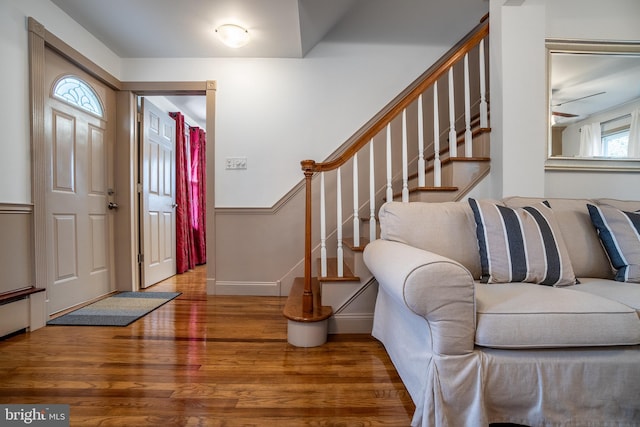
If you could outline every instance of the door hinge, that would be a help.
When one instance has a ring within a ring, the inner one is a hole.
[[[144,254],[140,253],[138,255],[138,263],[141,264],[144,262]]]
[[[140,123],[141,123],[142,119],[141,113],[138,112],[137,115],[137,122]]]

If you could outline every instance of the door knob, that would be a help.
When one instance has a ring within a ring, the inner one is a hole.
[[[178,205],[179,204],[176,203],[172,204],[172,208],[174,208],[174,209],[178,207]]]
[[[118,208],[119,207],[117,203],[111,202],[109,202],[108,207],[108,209],[113,210]]]

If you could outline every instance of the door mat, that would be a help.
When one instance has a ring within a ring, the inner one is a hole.
[[[100,300],[89,305],[48,321],[46,325],[100,326],[126,326],[182,294],[179,292],[122,292],[107,298]]]

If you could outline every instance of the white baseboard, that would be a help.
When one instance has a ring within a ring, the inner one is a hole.
[[[213,280],[210,282],[208,278],[207,283],[207,294],[212,295],[228,295],[251,296],[280,296],[280,289],[281,285],[280,281],[274,282],[252,282],[230,281],[217,281]]]
[[[367,314],[369,313],[338,313],[329,318],[328,334],[333,334],[364,333],[371,334],[373,323],[373,313]]]
[[[206,281],[206,291],[207,295],[215,295],[215,288],[216,282],[215,278],[207,278]]]

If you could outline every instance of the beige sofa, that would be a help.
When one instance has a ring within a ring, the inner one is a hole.
[[[640,210],[640,202],[609,200],[548,199],[558,246],[569,257],[560,268],[564,274],[578,279],[553,286],[524,282],[490,283],[501,282],[496,272],[489,274],[488,283],[480,283],[481,276],[487,277],[487,254],[481,259],[481,246],[488,253],[489,242],[483,240],[490,226],[481,222],[492,217],[488,211],[477,213],[468,201],[439,203],[386,203],[380,210],[381,239],[368,244],[363,257],[380,285],[375,309],[373,335],[383,343],[416,406],[412,425],[433,426],[486,426],[491,423],[513,423],[531,426],[640,426],[640,283],[614,281],[616,273],[592,220],[587,205],[632,212]],[[544,200],[514,197],[497,202],[481,201],[492,209],[520,215],[524,206],[537,206]],[[517,256],[510,253],[496,256],[492,269],[506,259],[514,263]],[[539,258],[527,247],[525,256]]]

